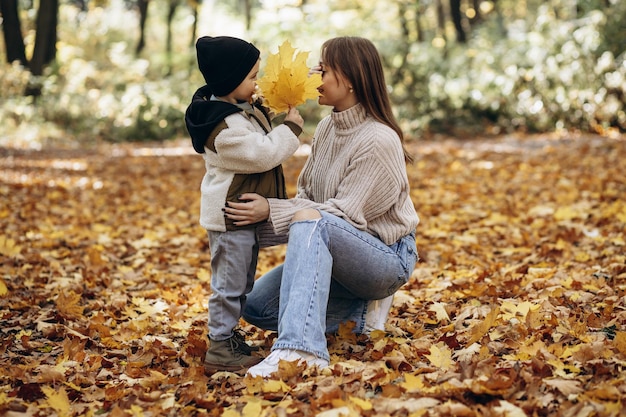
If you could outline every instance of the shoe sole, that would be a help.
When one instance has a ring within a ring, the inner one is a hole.
[[[222,371],[235,372],[233,373],[245,372],[249,368],[259,363],[264,359],[261,358],[255,358],[259,360],[254,363],[247,365],[229,365],[213,363],[209,363],[205,362],[204,365],[204,369],[206,374],[212,374],[216,372]]]

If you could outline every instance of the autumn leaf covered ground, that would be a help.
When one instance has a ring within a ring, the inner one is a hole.
[[[219,416],[609,416],[626,415],[626,151],[626,137],[558,136],[545,135],[462,141],[452,139],[411,143],[417,161],[409,169],[413,198],[422,220],[418,228],[418,249],[422,258],[409,282],[396,297],[386,333],[378,332],[369,337],[352,335],[349,324],[330,337],[331,368],[319,373],[284,367],[281,380],[249,380],[228,372],[204,376],[202,362],[205,350],[209,263],[205,233],[197,224],[198,186],[204,169],[201,158],[191,153],[187,142],[158,145],[109,145],[86,150],[50,148],[39,152],[0,148],[0,415],[13,416]],[[243,324],[253,342],[267,355],[274,334]],[[281,261],[283,247],[262,252],[259,274]],[[295,156],[286,167],[291,189],[304,158]]]

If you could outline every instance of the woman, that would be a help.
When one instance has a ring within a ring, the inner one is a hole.
[[[336,331],[340,323],[350,320],[356,322],[356,332],[368,332],[371,323],[384,324],[393,294],[408,280],[417,260],[415,245],[415,229],[419,220],[411,201],[405,163],[411,160],[403,146],[403,135],[393,115],[378,51],[369,40],[357,37],[338,37],[323,43],[318,71],[322,74],[319,104],[333,106],[333,112],[319,123],[313,140],[312,151],[299,176],[297,196],[291,199],[266,199],[255,194],[243,194],[239,202],[229,202],[225,214],[241,227],[267,219],[276,235],[289,234],[285,262],[257,280],[244,309],[243,318],[259,327],[279,331],[271,353],[260,363],[248,369],[248,375],[266,377],[277,371],[280,360],[306,362],[307,366],[327,367],[330,361],[325,332]],[[372,311],[373,300],[386,300],[384,308]]]

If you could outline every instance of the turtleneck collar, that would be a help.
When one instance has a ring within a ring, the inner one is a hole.
[[[336,133],[349,133],[353,128],[357,127],[365,121],[367,116],[365,108],[359,103],[354,106],[346,110],[339,112],[331,111],[331,118],[335,126]]]

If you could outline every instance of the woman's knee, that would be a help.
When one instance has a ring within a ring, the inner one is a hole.
[[[308,220],[314,220],[318,219],[322,217],[318,210],[314,209],[302,209],[297,211],[294,215],[292,219],[292,222]]]

